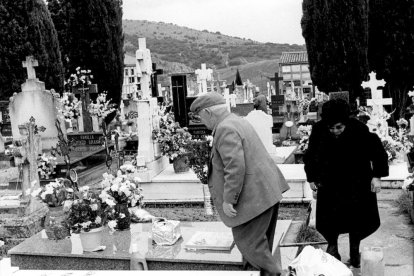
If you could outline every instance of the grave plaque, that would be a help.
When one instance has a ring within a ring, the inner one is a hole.
[[[179,123],[181,127],[186,126],[187,122],[187,110],[186,106],[187,88],[187,76],[184,74],[180,75],[175,75],[171,76],[171,82],[173,102],[174,112],[175,121]]]
[[[208,130],[204,124],[202,124],[198,116],[192,116],[192,114],[188,113],[186,115],[186,120],[188,129],[194,140],[195,139],[200,139],[207,135],[211,135],[211,130]],[[187,97],[186,100],[186,109],[189,113],[190,111],[190,107],[193,102],[197,97]]]
[[[7,101],[0,101],[0,115],[1,120],[0,124],[1,130],[1,135],[4,136],[12,136],[12,130],[10,118],[9,113],[9,102]]]
[[[235,107],[231,107],[231,112],[234,113],[239,116],[244,117],[248,115],[254,108],[254,104],[252,103],[239,103],[241,104],[236,104],[236,106]]]
[[[75,151],[94,151],[103,147],[103,136],[101,132],[85,132],[83,133],[68,133],[67,135],[68,139],[71,143],[72,149]]]
[[[281,109],[284,105],[285,103],[285,99],[284,95],[272,95],[271,98],[271,103],[273,122],[276,123],[283,123],[284,119],[284,115],[285,114],[281,113]]]

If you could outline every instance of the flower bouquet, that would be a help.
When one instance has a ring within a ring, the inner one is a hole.
[[[308,147],[309,142],[309,138],[312,130],[312,125],[302,125],[298,127],[297,134],[299,134],[300,138],[299,145],[297,149],[298,152],[305,153]]]
[[[59,178],[54,181],[36,190],[31,193],[32,197],[39,199],[44,203],[46,203],[49,207],[49,212],[45,219],[44,225],[46,234],[49,239],[57,240],[65,238],[70,235],[69,228],[66,222],[67,217],[64,212],[64,208],[63,206],[73,201],[74,190],[71,181],[67,179]]]
[[[99,196],[101,199],[104,210],[108,220],[108,226],[113,230],[117,229],[122,230],[129,229],[131,219],[128,207],[142,206],[143,200],[142,189],[138,185],[140,180],[136,177],[131,177],[130,172],[135,172],[132,165],[125,165],[118,171],[116,176],[105,173],[103,176],[103,181],[101,182],[103,189]]]
[[[110,103],[111,100],[106,100],[107,96],[107,92],[104,92],[99,94],[97,98],[95,103],[90,103],[88,107],[88,110],[91,116],[95,116],[103,119],[107,117],[108,115],[116,110],[113,106],[115,105]]]
[[[213,136],[206,136],[205,138],[197,140],[191,140],[187,145],[188,150],[189,154],[189,162],[190,166],[196,174],[198,178],[203,184],[207,184],[208,176],[208,169],[207,165],[209,161],[212,146]]]
[[[52,155],[47,155],[44,153],[38,157],[37,164],[38,169],[37,170],[39,174],[41,179],[49,179],[52,174],[55,174],[56,163],[56,159],[57,158]]]
[[[76,73],[70,75],[69,79],[64,82],[65,86],[69,86],[69,90],[72,87],[84,87],[91,84],[91,79],[93,79],[93,75],[91,74],[91,70],[80,69],[82,68],[80,67],[75,68],[76,72]]]
[[[94,229],[100,228],[104,225],[105,221],[104,214],[101,201],[98,196],[98,195],[91,191],[88,186],[84,186],[78,189],[80,190],[74,194],[74,200],[66,202],[64,208],[68,213],[68,217],[67,222],[73,233],[88,232]]]
[[[58,109],[59,114],[67,121],[71,123],[72,119],[77,119],[80,115],[81,107],[81,103],[72,93],[64,92],[60,100],[61,105]]]
[[[174,168],[176,172],[181,172],[188,171],[188,145],[192,137],[187,128],[186,127],[182,128],[180,127],[179,123],[175,122],[173,118],[171,113],[170,113],[160,118],[160,126],[159,130],[154,130],[152,138],[159,143],[162,154],[166,156],[175,163]]]

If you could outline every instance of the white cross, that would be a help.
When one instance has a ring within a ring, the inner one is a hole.
[[[24,68],[27,68],[27,71],[28,79],[36,79],[35,67],[39,66],[38,65],[38,61],[32,56],[27,56],[25,61],[22,62]]]
[[[197,76],[197,81],[199,84],[199,92],[202,94],[207,92],[207,83],[208,79],[210,82],[212,79],[212,73],[213,73],[212,69],[208,69],[206,68],[206,64],[202,63],[204,64],[201,64],[201,69],[197,69],[195,72]]]
[[[367,105],[369,106],[373,106],[373,113],[375,113],[379,112],[381,108],[385,105],[392,105],[392,98],[383,98],[382,91],[377,88],[381,86],[385,86],[386,81],[382,80],[377,80],[376,77],[376,73],[372,72],[369,75],[370,79],[371,80],[362,82],[361,86],[364,88],[370,88],[371,92],[371,99],[367,99]]]

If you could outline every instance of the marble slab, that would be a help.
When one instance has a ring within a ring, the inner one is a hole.
[[[196,231],[207,231],[228,232],[232,231],[221,222],[181,222],[181,229],[182,237],[173,246],[159,246],[152,243],[151,234],[151,224],[132,224],[130,230],[117,232],[111,235],[105,229],[102,244],[107,247],[104,251],[94,252],[72,253],[72,245],[70,239],[55,241],[42,238],[41,233],[35,235],[8,251],[11,261],[11,265],[25,270],[29,269],[56,270],[109,270],[113,269],[128,270],[132,251],[138,251],[146,260],[149,270],[162,270],[167,269],[174,270],[178,269],[183,270],[193,269],[210,270],[242,270],[242,256],[236,245],[231,251],[191,250],[185,250],[184,245]],[[277,221],[275,240],[278,242],[287,230],[291,221]]]
[[[76,276],[113,276],[115,272],[117,276],[137,276],[137,271],[118,271],[114,272],[113,270],[109,271],[93,271],[83,270],[79,271],[57,270],[18,270],[11,275],[14,276]],[[257,271],[196,271],[197,276],[217,276],[221,275],[228,276],[259,276],[261,272]],[[195,272],[193,271],[140,271],[139,274],[141,276],[158,276],[162,275],[175,276],[194,276]]]

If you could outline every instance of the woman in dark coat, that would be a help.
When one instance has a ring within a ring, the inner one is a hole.
[[[308,181],[312,189],[317,192],[316,223],[316,228],[325,238],[328,242],[327,252],[340,260],[337,243],[339,234],[349,233],[350,247],[350,257],[349,264],[358,268],[360,264],[359,242],[376,231],[381,226],[377,204],[376,192],[380,192],[380,177],[388,176],[388,157],[378,136],[374,133],[370,133],[368,127],[360,121],[349,117],[349,106],[344,100],[336,99],[325,103],[322,108],[322,120],[316,123],[313,127],[310,137],[308,149],[304,157],[305,169]]]

